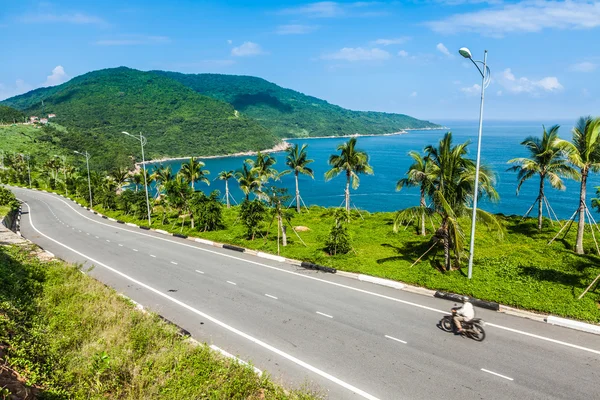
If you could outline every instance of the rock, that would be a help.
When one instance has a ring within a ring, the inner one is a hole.
[[[297,226],[293,228],[295,229],[294,230],[298,232],[303,232],[310,231],[310,228],[309,228],[305,226]]]

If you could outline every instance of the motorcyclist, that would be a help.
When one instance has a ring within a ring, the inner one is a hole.
[[[463,332],[461,322],[466,322],[471,320],[474,318],[475,314],[473,306],[469,301],[470,300],[468,296],[462,296],[463,307],[453,309],[453,320],[459,334]]]

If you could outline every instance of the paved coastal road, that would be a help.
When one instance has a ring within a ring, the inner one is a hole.
[[[445,311],[454,306],[451,302],[362,282],[340,276],[303,270],[293,266],[138,229],[107,221],[67,200],[51,194],[12,188],[23,202],[22,235],[66,261],[81,263],[89,274],[188,330],[197,340],[207,342],[254,364],[257,368],[268,371],[275,380],[286,385],[309,387],[328,394],[330,399],[460,399],[588,399],[597,397],[600,390],[600,337],[477,308],[477,314],[486,320],[487,339],[482,344],[443,332],[435,326]]]

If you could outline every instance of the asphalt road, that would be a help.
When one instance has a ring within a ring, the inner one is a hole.
[[[59,196],[13,187],[17,197],[24,201],[21,231],[24,236],[64,260],[83,264],[82,270],[179,325],[200,341],[214,345],[268,372],[275,380],[288,386],[304,386],[327,393],[331,399],[459,399],[591,399],[600,396],[600,336],[476,308],[477,315],[486,321],[487,339],[481,343],[443,332],[435,326],[444,312],[455,304],[447,301],[280,263],[110,222]]]

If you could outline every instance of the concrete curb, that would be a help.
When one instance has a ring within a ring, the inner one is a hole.
[[[272,255],[268,253],[260,252],[260,251],[256,253],[257,256],[263,258],[284,263],[286,260],[285,258],[280,256]]]
[[[129,222],[125,223],[126,225],[132,227],[136,227],[137,229],[138,225],[131,223],[127,223]]]
[[[397,289],[404,289],[405,285],[402,283],[398,281],[389,280],[387,279],[370,276],[368,275],[358,274],[357,280],[378,284],[379,285],[391,287]]]
[[[209,240],[198,238],[197,238],[192,239],[196,242],[212,246],[214,245],[214,242]]]
[[[164,230],[158,229],[152,229],[156,232],[162,234],[171,236],[172,234]]]
[[[546,322],[552,325],[555,325],[586,332],[594,334],[600,335],[600,326],[573,320],[557,317],[551,315],[547,317]]]

